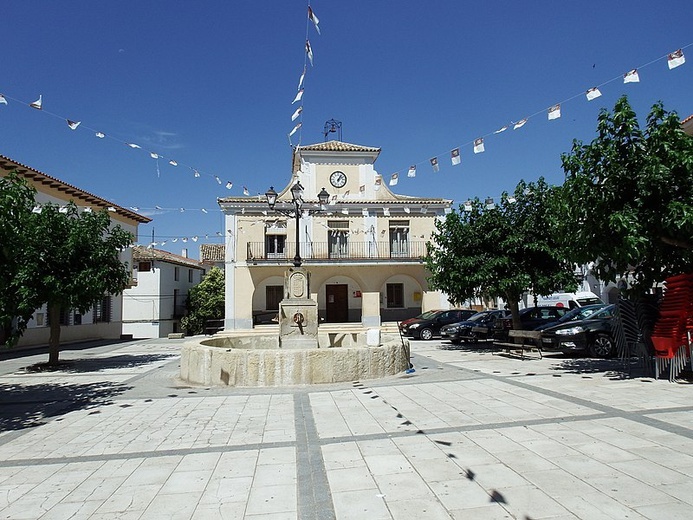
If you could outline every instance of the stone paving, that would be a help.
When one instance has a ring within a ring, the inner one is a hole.
[[[443,341],[411,342],[415,372],[376,381],[355,381],[348,384],[270,389],[214,388],[194,387],[177,379],[181,340],[155,339],[67,350],[60,355],[67,364],[55,373],[26,370],[48,356],[31,352],[0,358],[0,519],[334,519],[347,520],[412,519],[690,519],[693,512],[693,385],[656,381],[615,360],[603,361],[554,355],[524,360],[491,352],[485,345],[455,347]]]

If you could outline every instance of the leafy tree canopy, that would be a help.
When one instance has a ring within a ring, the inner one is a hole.
[[[566,179],[555,200],[559,206],[556,210],[566,216],[560,234],[571,242],[573,259],[579,263],[597,261],[594,269],[598,277],[607,281],[615,281],[627,274],[631,275],[633,293],[643,292],[668,276],[693,270],[693,138],[683,132],[677,114],[665,111],[661,102],[653,106],[647,118],[646,127],[642,130],[625,96],[617,101],[612,113],[603,109],[598,116],[597,137],[587,146],[575,140],[570,153],[561,156]]]
[[[188,315],[181,320],[182,325],[186,330],[188,334],[200,334],[204,332],[204,325],[206,320],[211,319],[219,319],[224,318],[225,312],[225,291],[224,272],[220,269],[216,267],[212,267],[210,271],[206,274],[202,282],[196,286],[190,289],[187,303],[188,311]]]

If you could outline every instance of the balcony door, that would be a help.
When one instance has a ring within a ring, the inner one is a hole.
[[[342,323],[348,321],[348,285],[344,284],[325,285],[326,295],[326,322],[335,323]]]

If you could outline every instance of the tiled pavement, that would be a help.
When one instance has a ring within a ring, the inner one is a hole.
[[[0,359],[0,519],[359,519],[612,519],[690,519],[693,509],[693,386],[652,380],[617,362],[555,356],[523,360],[494,354],[482,346],[455,348],[439,341],[411,343],[416,372],[386,379],[325,386],[273,389],[196,388],[176,379],[181,340],[144,340],[63,352],[66,368],[57,372],[29,372],[23,368],[46,359],[46,354]]]

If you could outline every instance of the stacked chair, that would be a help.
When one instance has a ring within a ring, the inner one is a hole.
[[[669,368],[669,380],[673,382],[691,360],[691,336],[693,332],[693,274],[685,274],[668,278],[665,282],[665,291],[660,307],[659,317],[655,325],[651,337],[655,352],[655,373],[657,378]]]

